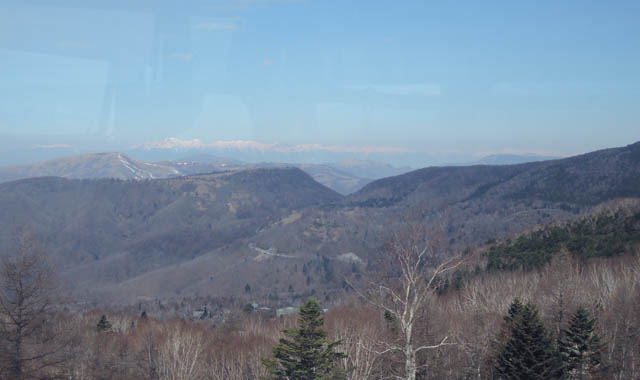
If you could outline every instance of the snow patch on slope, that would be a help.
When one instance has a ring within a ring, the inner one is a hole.
[[[128,160],[127,160],[120,154],[118,154],[118,158],[122,165],[126,168],[134,175],[135,179],[153,179],[155,178],[151,172],[146,171],[139,168],[134,164]]]

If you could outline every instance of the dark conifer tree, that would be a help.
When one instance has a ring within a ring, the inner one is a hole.
[[[106,316],[107,315],[102,315],[96,327],[97,327],[98,331],[102,332],[111,330],[112,325],[111,324],[108,320]]]
[[[595,333],[596,319],[591,317],[585,308],[579,307],[571,318],[568,328],[564,330],[564,334],[559,343],[559,351],[563,366],[563,371],[566,379],[576,380],[593,379],[602,370],[601,361],[601,352],[603,345],[599,336]]]
[[[499,354],[507,343],[511,336],[515,319],[521,312],[524,306],[517,296],[512,302],[507,313],[503,318],[503,322],[500,329],[496,335],[494,340],[491,344],[495,353],[491,358],[490,366],[494,368],[497,366],[497,359]]]
[[[337,368],[337,361],[345,357],[345,354],[335,351],[336,346],[340,344],[340,341],[332,342],[327,341],[327,333],[322,328],[324,320],[316,300],[310,299],[300,307],[298,323],[298,328],[292,329],[284,329],[283,331],[287,338],[282,338],[273,351],[275,359],[262,359],[270,375],[263,380],[331,380],[346,379],[346,374]]]
[[[515,319],[520,315],[524,308],[524,306],[520,300],[518,299],[520,298],[515,298],[509,308],[508,313],[504,318],[504,319],[508,326],[512,327]]]
[[[516,299],[510,308],[509,313],[505,319],[510,325],[510,334],[499,349],[494,365],[495,374],[497,379],[506,380],[538,380],[559,379],[561,374],[557,355],[551,339],[538,315],[536,307],[529,303],[524,306]]]

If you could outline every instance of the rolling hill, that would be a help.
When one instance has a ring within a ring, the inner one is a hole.
[[[134,159],[124,154],[116,153],[99,153],[65,157],[28,165],[0,167],[0,182],[36,177],[53,176],[75,179],[107,178],[140,180],[144,179],[165,178],[243,169],[297,167],[311,175],[315,180],[332,189],[344,195],[355,192],[374,179],[383,177],[389,173],[400,173],[401,169],[388,165],[371,162],[353,162],[351,169],[358,168],[365,164],[367,171],[355,170],[371,176],[362,177],[347,170],[340,169],[344,163],[330,164],[306,164],[264,163],[250,164],[235,160],[231,160],[209,155],[197,155],[174,161],[142,162]]]
[[[122,281],[154,269],[192,259],[207,252],[229,245],[242,238],[248,238],[273,221],[286,217],[294,210],[317,204],[324,204],[339,200],[341,196],[313,180],[309,175],[296,168],[256,169],[158,180],[128,181],[110,179],[88,180],[74,180],[52,177],[28,179],[0,184],[0,220],[5,227],[0,233],[0,246],[8,248],[17,227],[28,225],[41,235],[63,276],[80,285],[86,280],[91,288]],[[96,275],[89,275],[91,268],[96,269]],[[87,268],[84,272],[77,268]]]
[[[141,179],[164,178],[181,174],[173,167],[166,165],[140,162],[120,153],[96,153],[65,157],[28,165],[10,166],[0,167],[0,182],[3,182],[26,178],[52,176],[79,179],[102,178],[133,179]]]
[[[564,159],[503,166],[432,167],[374,181],[354,194],[344,197],[320,184],[300,169],[279,167],[239,170],[166,179],[125,180],[107,179],[74,180],[54,177],[27,179],[0,184],[0,221],[5,227],[0,233],[0,248],[9,248],[15,228],[29,224],[41,234],[57,264],[63,279],[70,282],[74,291],[93,299],[127,302],[143,297],[172,297],[242,294],[248,284],[254,297],[300,297],[315,292],[331,293],[342,286],[341,276],[367,269],[383,251],[382,245],[389,233],[409,219],[440,225],[449,249],[458,251],[488,240],[510,236],[537,225],[570,220],[604,202],[621,197],[640,197],[640,142],[624,147],[604,150]]]
[[[264,231],[254,238],[264,245],[273,246],[285,251],[294,251],[300,247],[330,256],[338,253],[353,252],[366,257],[380,250],[380,237],[408,219],[441,225],[450,247],[457,250],[491,239],[507,236],[524,230],[531,226],[570,219],[598,204],[615,198],[640,196],[640,142],[621,148],[608,149],[565,159],[503,166],[433,167],[416,170],[402,175],[380,179],[369,184],[359,191],[344,198],[339,206],[317,208],[295,222],[284,226],[273,226],[271,231]],[[277,236],[290,236],[286,241],[278,241]]]

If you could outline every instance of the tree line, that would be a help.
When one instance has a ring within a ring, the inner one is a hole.
[[[629,209],[621,208],[616,210],[582,218],[567,224],[544,227],[498,244],[492,244],[487,253],[487,270],[529,270],[538,268],[549,263],[555,254],[559,253],[564,249],[573,255],[584,260],[594,257],[609,257],[626,254],[633,250],[634,245],[640,243],[640,208]]]

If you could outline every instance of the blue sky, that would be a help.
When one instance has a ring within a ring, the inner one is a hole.
[[[68,147],[77,150],[124,150],[138,145],[166,147],[169,140],[178,146],[229,147],[239,140],[238,149],[291,150],[308,152],[319,160],[330,159],[329,154],[380,156],[388,161],[419,166],[494,153],[536,153],[548,155],[569,155],[607,147],[624,145],[640,140],[640,22],[640,2],[592,1],[481,2],[377,1],[281,1],[259,0],[208,1],[40,0],[23,1],[1,0],[0,13],[0,136],[6,136],[0,147],[5,153],[17,148]]]

